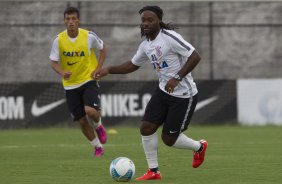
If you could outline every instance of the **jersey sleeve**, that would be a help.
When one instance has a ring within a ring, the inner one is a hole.
[[[148,60],[148,58],[145,52],[143,46],[144,48],[144,44],[142,42],[139,46],[137,51],[131,60],[132,63],[137,66],[140,66]]]
[[[195,49],[192,45],[185,40],[183,38],[181,35],[175,32],[173,33],[171,33],[170,40],[170,44],[173,51],[185,57],[188,57],[192,54]]]
[[[94,32],[90,31],[89,34],[89,38],[90,48],[101,50],[103,49],[103,42]]]
[[[59,62],[60,60],[59,53],[58,42],[58,38],[57,36],[53,42],[51,49],[51,51],[49,57],[50,60]]]

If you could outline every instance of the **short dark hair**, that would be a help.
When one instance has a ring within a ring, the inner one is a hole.
[[[65,15],[68,14],[76,13],[78,18],[80,17],[80,14],[78,8],[72,7],[67,7],[65,11],[64,12],[64,17],[65,19]]]

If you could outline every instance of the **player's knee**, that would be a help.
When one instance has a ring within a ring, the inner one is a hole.
[[[142,122],[141,126],[140,127],[140,131],[141,135],[146,136],[151,135],[156,132],[157,128],[158,128],[155,124],[147,122]]]
[[[88,123],[87,118],[86,120],[86,116],[85,116],[81,118],[80,117],[79,122],[80,126],[83,127],[87,125]]]
[[[84,109],[86,114],[89,116],[93,114],[94,114],[93,109],[91,107],[85,106]]]
[[[173,146],[176,141],[177,137],[173,137],[163,134],[162,135],[162,139],[165,145],[170,146],[170,147]]]
[[[95,109],[91,107],[85,106],[84,109],[87,116],[92,118],[95,122],[98,122],[100,117],[100,113]]]
[[[140,127],[140,131],[141,135],[145,136],[153,134],[152,133],[152,128],[148,126],[141,125]]]

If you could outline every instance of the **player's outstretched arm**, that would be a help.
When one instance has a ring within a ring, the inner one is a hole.
[[[139,70],[139,66],[134,65],[131,61],[126,61],[128,62],[125,62],[120,65],[116,66],[112,66],[108,67],[109,70],[109,74],[125,74],[133,72],[137,70],[138,68]]]
[[[116,66],[111,66],[97,70],[96,72],[95,79],[99,79],[109,74],[125,74],[133,72],[140,68],[139,67],[139,66],[134,65],[131,61],[128,61]]]

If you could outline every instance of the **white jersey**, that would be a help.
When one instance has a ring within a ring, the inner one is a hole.
[[[103,42],[95,33],[90,31],[88,35],[88,42],[89,54],[90,52],[91,54],[90,49],[95,49],[102,50],[103,48]],[[50,55],[49,58],[50,60],[59,62],[60,61],[59,52],[58,42],[58,38],[57,36],[53,42]],[[73,38],[69,37],[69,38],[73,43],[76,39],[77,38]]]
[[[168,92],[165,91],[165,86],[170,79],[175,76],[184,65],[188,59],[195,49],[192,45],[183,39],[182,36],[174,31],[162,29],[154,40],[145,40],[140,44],[138,49],[131,61],[135,65],[140,66],[144,63],[149,60],[154,68],[159,79],[159,86],[161,90],[169,94]],[[188,98],[193,96],[198,93],[196,85],[193,80],[191,73],[188,73],[179,83],[175,88],[173,93],[170,93],[170,95],[177,97],[184,98]]]

